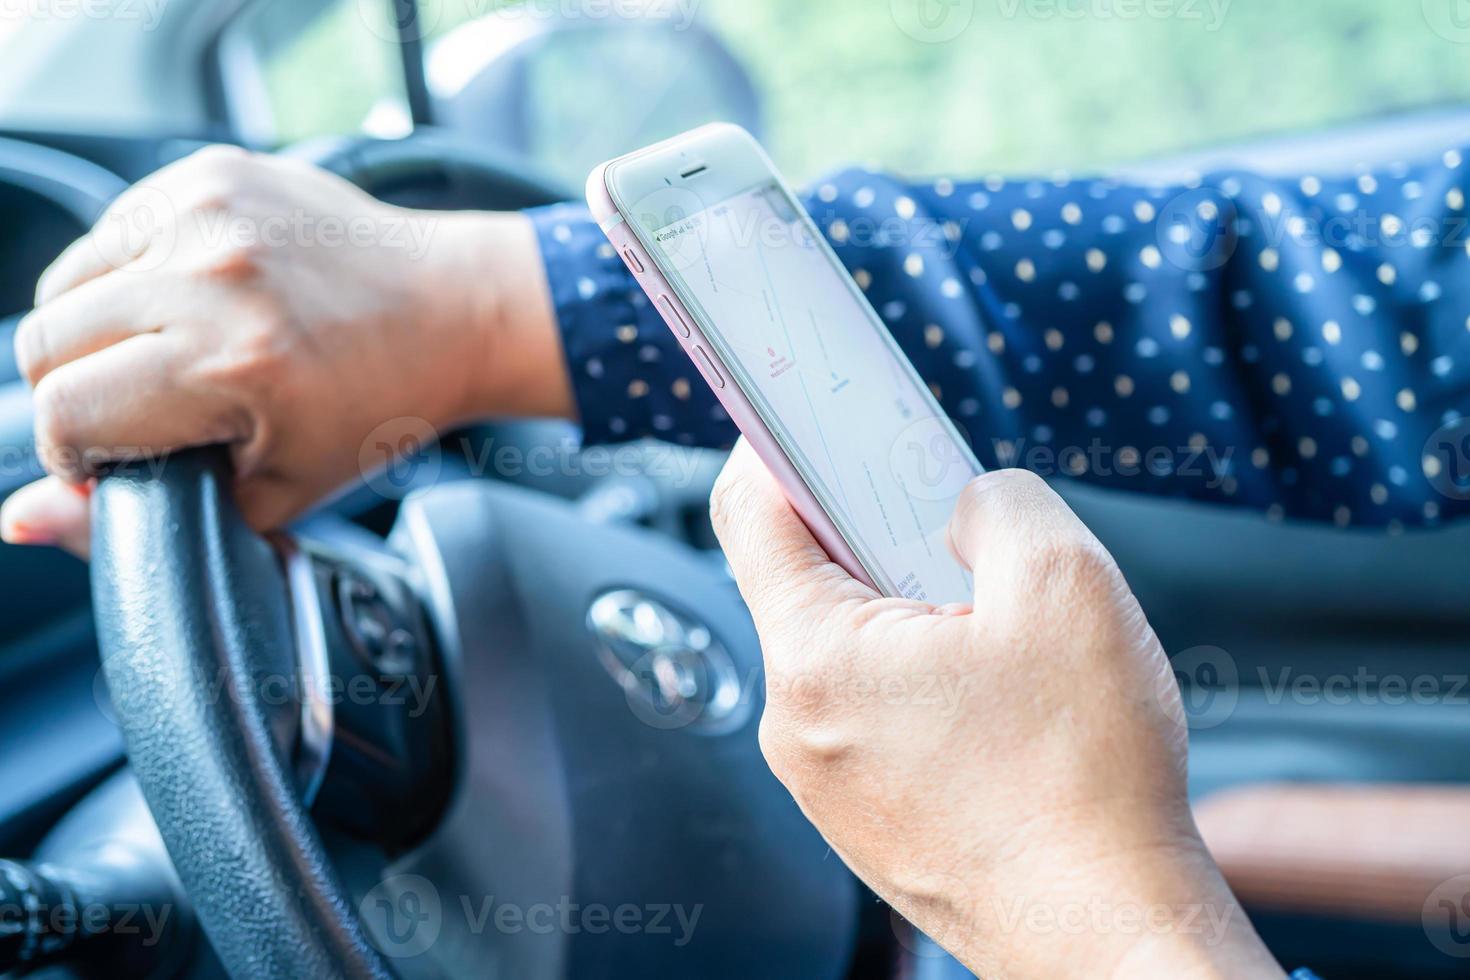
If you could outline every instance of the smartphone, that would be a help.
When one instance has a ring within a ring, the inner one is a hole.
[[[973,581],[948,548],[947,526],[960,491],[982,467],[757,141],[737,125],[711,124],[603,164],[590,175],[586,194],[596,220],[726,410],[781,485],[789,501],[832,559],[884,595],[941,603],[970,601]]]

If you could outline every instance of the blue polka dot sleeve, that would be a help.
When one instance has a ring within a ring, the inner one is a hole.
[[[1391,527],[1434,523],[1465,512],[1470,490],[1470,312],[1470,240],[1465,199],[1470,175],[1463,152],[1453,150],[1420,162],[1333,176],[1274,177],[1227,171],[1173,185],[1062,179],[906,182],[890,175],[851,169],[818,184],[803,202],[896,338],[988,467],[1017,466],[1115,488],[1255,507],[1272,516]],[[737,433],[583,207],[562,204],[534,212],[587,442],[654,436],[683,444],[726,446]]]

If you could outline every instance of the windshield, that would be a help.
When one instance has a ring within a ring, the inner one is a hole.
[[[1470,20],[1457,16],[1460,0],[997,0],[495,0],[422,0],[429,73],[467,47],[486,60],[558,25],[606,31],[630,3],[687,41],[696,31],[714,38],[750,80],[765,140],[793,179],[807,179],[843,160],[862,160],[911,172],[1090,169],[1268,134],[1296,132],[1423,107],[1470,105]],[[221,24],[250,26],[257,63],[249,100],[270,106],[268,143],[346,131],[399,135],[406,127],[399,65],[383,30],[390,0],[172,0],[0,0],[0,126],[56,130],[207,133],[207,51]],[[606,93],[609,62],[571,41],[536,57],[522,74],[506,74],[504,116],[520,116],[532,161],[578,182],[604,145],[569,153],[568,134],[620,124]],[[658,79],[657,116],[671,133],[720,112],[706,85],[683,70]],[[625,148],[649,136],[630,124],[604,141]],[[658,61],[630,48],[632,70],[658,77]]]
[[[204,86],[197,62],[189,72],[190,84],[184,87],[165,75],[172,60],[179,71],[188,48],[175,46],[173,55],[167,53],[191,11],[204,11],[211,0],[0,0],[0,126],[35,130],[109,132],[143,135],[178,129],[179,119],[201,120]]]

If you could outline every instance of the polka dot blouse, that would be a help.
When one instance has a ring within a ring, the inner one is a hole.
[[[1106,179],[940,180],[916,183],[868,170],[851,169],[819,183],[803,200],[821,230],[986,467],[1018,466],[1110,487],[1253,507],[1273,516],[1395,527],[1435,523],[1464,512],[1470,496],[1470,174],[1464,153],[1452,150],[1425,160],[1343,175],[1282,178],[1226,171],[1168,187]],[[609,442],[649,436],[687,445],[726,446],[737,432],[584,208],[570,203],[533,211],[587,442]]]

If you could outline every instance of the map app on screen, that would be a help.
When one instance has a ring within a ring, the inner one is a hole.
[[[779,443],[880,586],[898,596],[938,603],[971,601],[972,579],[949,550],[946,531],[957,497],[979,468],[876,315],[814,236],[815,232],[778,183],[771,181],[655,230],[652,236],[686,302]]]

